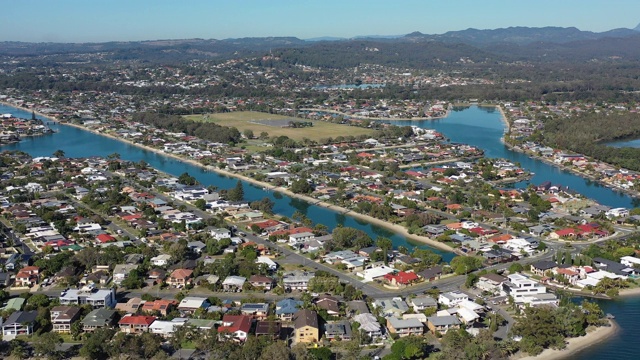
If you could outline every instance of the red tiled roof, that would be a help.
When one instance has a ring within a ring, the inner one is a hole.
[[[133,315],[126,315],[119,321],[119,325],[144,325],[148,326],[152,324],[156,319],[157,318],[153,316]]]
[[[222,320],[223,324],[228,323],[232,324],[228,326],[220,326],[217,331],[220,333],[226,332],[233,333],[239,330],[248,333],[251,327],[251,323],[252,319],[250,316],[240,315],[224,315]]]
[[[418,275],[413,272],[407,272],[401,271],[395,275],[391,274],[386,274],[384,277],[386,280],[391,281],[395,279],[396,283],[405,284],[418,280]]]

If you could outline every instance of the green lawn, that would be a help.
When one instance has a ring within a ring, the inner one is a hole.
[[[277,126],[271,126],[252,122],[262,120],[294,120],[293,118],[284,116],[257,112],[236,112],[216,114],[196,115],[183,116],[189,120],[213,122],[220,125],[235,127],[241,132],[248,129],[253,131],[254,135],[258,136],[263,132],[267,132],[270,137],[285,136],[295,140],[301,140],[304,138],[317,141],[324,138],[352,135],[352,136],[367,135],[373,135],[377,131],[369,129],[330,123],[322,121],[311,121],[314,127],[302,128],[284,128]],[[308,121],[303,119],[295,119],[295,121]]]

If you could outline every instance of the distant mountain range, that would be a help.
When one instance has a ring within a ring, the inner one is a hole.
[[[535,28],[525,27],[515,27],[487,30],[469,29],[432,35],[416,32],[398,36],[384,36],[372,35],[345,39],[333,37],[323,37],[304,40],[294,37],[256,37],[218,40],[214,39],[195,39],[92,43],[40,43],[0,42],[0,56],[72,55],[82,53],[108,52],[111,60],[138,59],[152,61],[178,61],[201,58],[221,58],[257,54],[279,50],[285,54],[301,56],[300,60],[311,57],[315,58],[316,54],[353,53],[351,62],[377,60],[386,64],[404,61],[426,65],[432,61],[451,61],[462,58],[468,58],[474,61],[493,60],[534,60],[547,61],[557,59],[570,59],[580,61],[602,58],[622,58],[640,60],[640,25],[634,29],[622,28],[601,32],[582,31],[576,28],[548,27]],[[403,54],[400,61],[393,59],[393,55]],[[372,48],[379,49],[379,52],[370,52]]]

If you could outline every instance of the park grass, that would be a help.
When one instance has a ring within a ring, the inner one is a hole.
[[[248,130],[252,130],[255,136],[259,136],[263,132],[267,132],[271,138],[281,136],[286,136],[297,141],[307,138],[316,141],[330,137],[333,138],[340,136],[354,136],[365,135],[370,136],[376,133],[375,130],[338,124],[334,124],[322,121],[311,121],[314,127],[302,128],[285,128],[261,124],[252,122],[258,120],[278,120],[309,121],[302,119],[295,119],[285,116],[257,112],[246,111],[242,112],[237,112],[201,115],[190,115],[184,116],[187,120],[212,122],[224,126],[236,127],[241,132]]]

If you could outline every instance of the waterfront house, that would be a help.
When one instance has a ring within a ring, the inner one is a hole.
[[[149,327],[156,319],[156,317],[152,316],[136,315],[128,314],[122,317],[118,323],[121,331],[128,334],[137,334],[149,331]]]
[[[115,320],[116,312],[117,311],[104,308],[100,308],[92,311],[82,320],[83,330],[85,332],[92,332],[99,328],[110,327],[114,324]]]
[[[79,307],[65,306],[56,306],[51,308],[50,312],[52,327],[52,332],[63,333],[70,333],[72,323],[78,320],[81,314],[81,310]]]
[[[35,311],[16,311],[11,314],[2,325],[2,334],[4,340],[11,340],[20,335],[30,335],[34,332],[36,324],[36,319],[39,312]]]
[[[320,340],[318,316],[316,312],[308,309],[303,309],[295,313],[293,318],[294,320],[294,343],[316,343]]]
[[[523,297],[528,295],[537,294],[542,294],[546,293],[546,287],[534,281],[523,275],[519,274],[511,274],[507,276],[508,280],[502,284],[502,291],[505,295],[510,296],[517,302]]]

